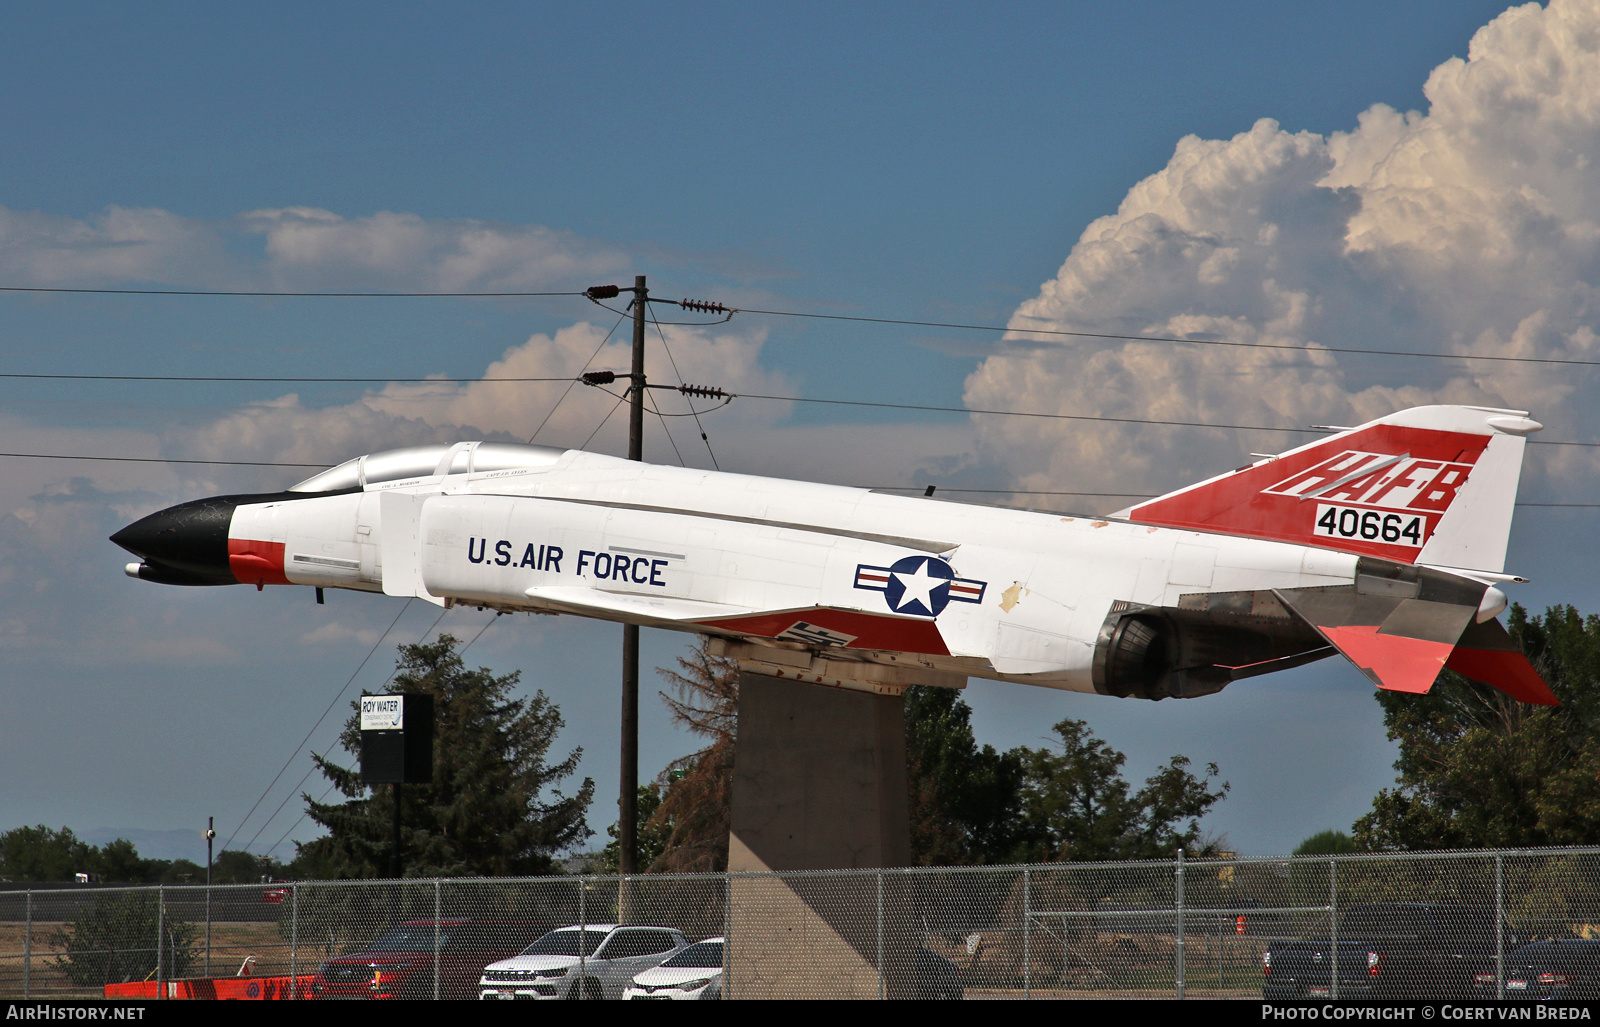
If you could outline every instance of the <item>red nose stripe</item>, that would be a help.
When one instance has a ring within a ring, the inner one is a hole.
[[[230,569],[240,583],[260,585],[269,584],[291,584],[284,573],[285,543],[229,538],[228,543]]]

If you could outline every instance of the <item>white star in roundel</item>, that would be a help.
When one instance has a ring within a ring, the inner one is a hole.
[[[920,603],[923,609],[930,612],[936,610],[936,604],[931,594],[935,589],[949,584],[949,579],[927,574],[928,562],[925,558],[918,565],[914,572],[893,571],[893,576],[903,589],[899,602],[894,607],[897,612],[904,609],[912,603]]]

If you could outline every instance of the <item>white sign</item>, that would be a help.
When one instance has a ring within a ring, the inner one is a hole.
[[[404,717],[403,707],[404,697],[400,695],[378,695],[376,696],[362,696],[361,701],[361,720],[360,727],[361,731],[380,730],[398,730],[403,727]]]

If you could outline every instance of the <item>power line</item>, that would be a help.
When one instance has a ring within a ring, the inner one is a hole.
[[[291,789],[280,804],[257,831],[250,841],[245,844],[245,850],[248,851],[255,841],[266,828],[273,821],[299,789],[317,768],[315,763],[310,767],[300,781],[295,787]],[[435,620],[422,634],[419,638],[418,644],[424,642],[429,634],[435,629],[449,611],[447,609],[443,609]],[[270,854],[283,840],[304,818],[306,813],[302,812],[301,816],[294,821],[288,830],[270,847],[266,851]],[[398,664],[395,668],[391,669],[384,681],[379,687],[381,689],[387,687],[394,677],[398,670]],[[328,755],[339,741],[337,737],[324,748],[320,758],[326,759]],[[397,615],[396,621],[391,623],[390,628],[391,632],[400,615]],[[320,718],[316,726],[314,725],[312,731],[315,731],[322,721]],[[384,636],[379,639],[379,644],[383,642],[383,637],[387,637],[388,631]],[[402,607],[401,614],[405,613],[405,607]],[[323,718],[325,718],[328,711],[324,711]],[[348,689],[350,682],[347,682],[345,688]],[[368,659],[370,659],[372,653],[368,653]],[[377,646],[375,644],[373,652],[376,651]],[[327,710],[331,711],[332,703]],[[410,599],[406,605],[410,606]],[[354,674],[350,680],[354,681]],[[328,792],[324,791],[324,798]],[[307,738],[311,737],[309,732]],[[336,703],[338,696],[335,696]],[[362,661],[364,666],[366,661]],[[329,791],[331,791],[331,784]],[[359,667],[357,673],[359,673]]]
[[[199,465],[311,468],[326,468],[332,466],[337,462],[321,463],[301,463],[274,461],[237,461],[170,458],[149,458],[97,455],[0,452],[0,458],[18,458],[64,460]]]
[[[897,325],[997,332],[1121,341],[1211,346],[1296,352],[1306,354],[1329,353],[1426,359],[1492,361],[1496,362],[1581,366],[1600,366],[1600,360],[1547,357],[1532,357],[1399,351],[1370,348],[1301,345],[1092,332],[927,321],[744,308],[731,308],[733,312],[779,316]]]
[[[1086,415],[850,400],[730,392],[725,394],[727,399],[741,398],[758,400],[966,414],[974,414],[1162,426],[1318,434],[1319,429],[1213,423],[1141,418]],[[372,378],[309,377],[161,376],[0,373],[0,379],[40,379],[173,382],[248,383],[337,383],[354,384],[383,382],[417,384],[438,383],[443,384],[580,382],[582,377]],[[280,464],[147,458],[147,462],[232,464],[275,466]],[[1600,446],[1598,442],[1530,440],[1530,444],[1590,447]],[[48,456],[43,454],[0,453],[0,457]],[[59,459],[123,459],[132,461],[137,458],[63,457]],[[691,407],[691,414],[661,416],[695,416],[698,424],[699,412]],[[609,333],[591,357],[590,362],[610,337]],[[565,392],[556,402],[557,407],[566,396]],[[281,465],[286,466],[327,466],[323,465]],[[534,436],[545,426],[543,421]]]
[[[148,296],[301,298],[492,298],[571,297],[584,296],[583,292],[483,291],[402,292],[384,291],[343,291],[140,289],[0,286],[0,292],[27,293]]]
[[[679,391],[686,395],[686,403],[699,431],[715,469],[720,470],[720,466],[710,445],[708,435],[700,419],[699,412],[694,408],[692,399],[687,399],[686,385],[678,368],[665,337],[660,321],[650,318],[656,326],[664,350],[668,356],[678,381]],[[671,436],[664,417],[656,404],[656,411],[662,422],[663,430],[667,432],[670,442]],[[677,448],[674,440],[673,447],[676,453]],[[680,454],[680,464],[684,462]],[[648,307],[646,313],[648,317]]]
[[[303,810],[300,815],[283,833],[272,845],[266,848],[264,855],[269,855],[277,849],[299,825],[308,816],[308,811]],[[469,648],[495,623],[502,614],[497,612],[495,617],[491,618],[475,636],[458,650],[458,655],[463,654]],[[418,645],[426,640],[427,635],[431,633],[438,625],[442,620],[444,616],[444,611],[440,615],[429,628],[425,630],[419,640]],[[305,782],[317,768],[314,763],[290,794],[292,796]],[[316,801],[319,803],[323,802],[336,786],[336,783],[331,783],[328,787]],[[383,684],[379,686],[380,688],[387,687],[397,671],[398,667],[391,671]],[[325,760],[328,754],[332,750],[333,746],[331,742],[322,755]],[[275,811],[272,817],[268,818],[268,823],[277,816],[277,811]],[[279,811],[288,802],[287,797],[282,804],[280,804]],[[248,843],[245,848],[249,851]],[[256,833],[259,837],[260,830]],[[265,826],[264,824],[261,830],[264,830]]]
[[[872,401],[856,401],[740,393],[728,393],[728,397],[833,405],[1003,416],[1023,417],[1143,425],[1307,434],[1323,434],[1326,429],[1196,422],[1159,419],[1067,414],[914,404],[902,404]],[[1600,447],[1600,442],[1528,440],[1533,445],[1573,446],[1590,448]]]
[[[1157,494],[1143,493],[1097,492],[1041,490],[957,488],[949,488],[942,486],[932,486],[940,493],[1020,495],[1147,499],[1157,498]],[[1552,508],[1600,508],[1600,503],[1528,502],[1516,502],[1517,507]],[[879,491],[908,491],[925,493],[930,486],[894,486],[872,485],[868,486],[852,486]]]
[[[585,372],[607,343],[625,318],[627,314],[622,314],[598,345],[580,370],[578,376],[574,377],[563,392],[557,399],[538,426],[529,438],[529,444],[531,444],[567,397]]]
[[[1521,364],[1600,367],[1600,360],[1454,353],[1426,351],[1411,352],[1364,347],[1315,346],[1216,339],[1204,339],[992,325],[751,308],[717,306],[728,315],[723,322],[740,313],[769,316],[1019,334],[1041,336],[1282,351],[1312,354],[1323,353],[1423,359],[1474,361]],[[599,303],[585,291],[339,291],[74,288],[26,286],[0,286],[0,292],[19,293],[200,297],[323,298],[494,298],[585,297]]]
[[[321,383],[354,384],[389,383],[416,384],[469,384],[491,382],[522,383],[542,383],[575,381],[569,377],[427,377],[402,378],[390,377],[321,377],[299,376],[195,376],[20,373],[0,373],[0,379],[97,381],[220,383]]]
[[[857,401],[741,393],[730,393],[730,397],[845,406],[1024,417],[1162,426],[1319,434],[1324,433],[1320,429],[1208,423],[1157,419],[1002,410],[917,404],[902,404],[873,401]]]
[[[348,679],[334,695],[324,712],[297,746],[249,811],[222,846],[224,851],[242,829],[267,795],[298,754],[300,749],[320,725],[350,685],[372,657],[414,600],[408,598],[389,626],[374,644],[371,649]]]
[[[1104,423],[1305,434],[1322,434],[1325,429],[1195,422],[1159,419],[1070,414],[860,401],[739,393],[726,393],[726,399],[742,398],[760,400],[964,414],[1024,417]],[[127,457],[103,455],[0,452],[0,457],[118,462],[306,468],[326,468],[338,462],[306,463],[271,461],[237,461],[150,457]],[[1530,439],[1528,445],[1600,448],[1600,442]],[[614,406],[579,449],[589,443],[615,410]],[[600,391],[617,398],[619,406],[627,397],[596,386]],[[659,413],[658,416],[688,416]]]

